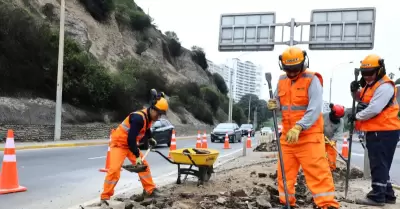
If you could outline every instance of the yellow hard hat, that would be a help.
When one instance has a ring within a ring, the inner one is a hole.
[[[163,97],[162,97],[158,99],[154,105],[154,109],[158,111],[161,114],[166,114],[167,111],[169,107],[167,100]]]
[[[283,70],[287,70],[304,69],[304,65],[306,54],[306,52],[297,47],[288,47],[279,57],[279,59],[282,65]]]
[[[379,56],[375,54],[370,54],[361,61],[360,69],[363,71],[371,70],[375,69],[379,69],[379,68],[383,67],[384,60]]]

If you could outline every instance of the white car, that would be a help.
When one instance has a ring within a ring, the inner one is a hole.
[[[260,133],[261,131],[261,135],[266,135],[270,133],[273,133],[272,129],[269,127],[263,127],[262,129],[261,127]]]

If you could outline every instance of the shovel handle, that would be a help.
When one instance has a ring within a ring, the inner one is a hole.
[[[142,158],[142,161],[144,161],[146,157],[152,148],[150,147],[149,147]]]

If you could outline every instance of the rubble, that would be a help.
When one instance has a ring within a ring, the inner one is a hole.
[[[278,151],[276,142],[278,141],[274,140],[269,142],[264,142],[258,145],[253,151],[256,152],[274,152]]]

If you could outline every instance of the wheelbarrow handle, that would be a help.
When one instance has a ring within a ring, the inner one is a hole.
[[[172,161],[166,156],[159,151],[154,149],[152,151],[157,153],[163,157],[165,159],[172,164],[176,164],[176,163]]]

